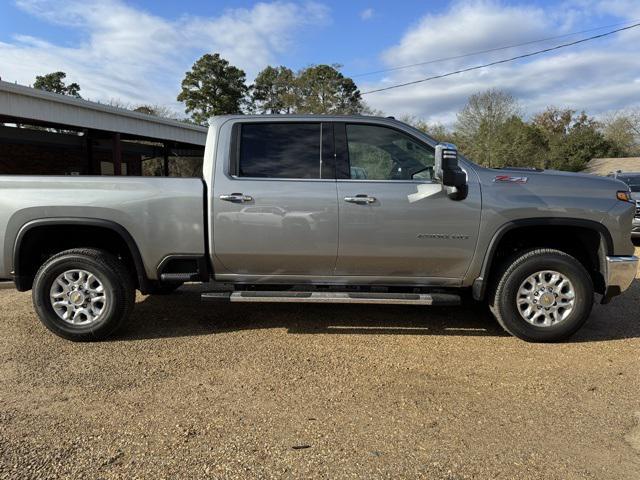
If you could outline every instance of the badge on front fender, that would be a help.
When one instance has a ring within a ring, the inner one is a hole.
[[[511,183],[524,184],[528,182],[528,177],[522,176],[500,175],[499,175],[494,178],[494,182],[502,182]]]

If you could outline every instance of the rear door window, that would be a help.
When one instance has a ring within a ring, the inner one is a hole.
[[[261,123],[242,123],[240,134],[240,141],[238,165],[238,177],[317,179],[321,178],[321,123]]]

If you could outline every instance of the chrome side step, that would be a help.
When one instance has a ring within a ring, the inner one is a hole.
[[[161,281],[168,282],[182,282],[197,281],[200,277],[200,273],[196,272],[188,273],[163,273],[160,277]]]
[[[431,293],[427,294],[407,293],[346,292],[315,292],[293,291],[238,291],[236,292],[204,292],[201,297],[203,301],[214,301],[227,300],[231,302],[295,303],[328,303],[361,304],[391,304],[414,305],[451,306],[460,305],[461,300],[459,295],[443,293]]]

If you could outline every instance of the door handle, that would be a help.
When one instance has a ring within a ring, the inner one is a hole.
[[[226,201],[238,203],[244,203],[253,201],[253,198],[250,196],[244,195],[241,193],[234,193],[230,194],[223,194],[219,196],[220,199]]]
[[[363,205],[375,203],[376,199],[375,197],[371,197],[365,194],[360,194],[353,197],[352,196],[348,196],[344,198],[345,201],[350,203],[363,204]]]

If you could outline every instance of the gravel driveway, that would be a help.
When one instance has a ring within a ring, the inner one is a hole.
[[[586,327],[569,343],[553,345],[528,344],[504,334],[482,309],[360,306],[200,304],[196,291],[182,291],[171,297],[140,297],[128,329],[110,342],[76,345],[49,334],[32,313],[29,293],[0,290],[0,478],[409,478],[551,478],[640,479],[640,278],[628,293],[607,307],[597,306]]]

